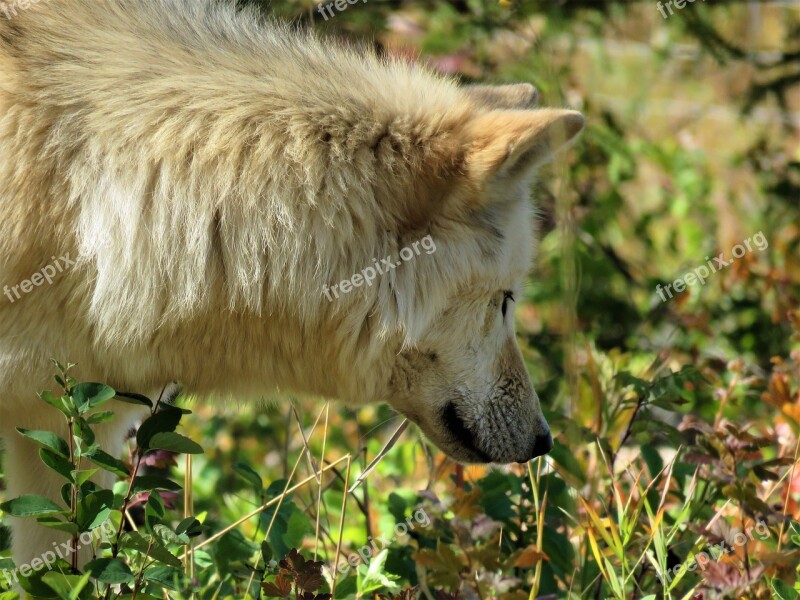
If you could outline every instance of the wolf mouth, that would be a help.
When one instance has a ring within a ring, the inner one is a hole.
[[[477,458],[476,462],[490,463],[494,461],[484,451],[479,448],[475,442],[476,437],[469,429],[463,420],[459,415],[453,402],[448,402],[445,406],[442,412],[442,419],[445,425],[454,437],[456,441],[472,453]]]

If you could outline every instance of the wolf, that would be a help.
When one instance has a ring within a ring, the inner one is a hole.
[[[532,85],[466,86],[410,61],[383,57],[274,22],[253,11],[223,0],[47,0],[0,21],[0,282],[14,297],[0,296],[0,433],[5,445],[7,497],[36,493],[57,499],[59,486],[15,427],[55,430],[61,416],[40,410],[35,392],[52,387],[50,358],[73,361],[79,380],[105,382],[117,389],[153,393],[175,380],[195,396],[213,399],[260,397],[277,389],[340,399],[355,404],[386,402],[417,425],[448,457],[464,463],[523,463],[552,449],[552,437],[514,337],[514,309],[535,250],[536,226],[529,190],[539,167],[579,134],[585,119],[575,110],[537,107]],[[422,253],[330,302],[321,295],[325,284],[348,280],[383,257],[392,257],[422,238],[431,240],[436,252]],[[20,565],[58,541],[51,530],[14,522],[13,554]],[[140,414],[127,403],[98,433],[99,445],[112,450]],[[70,264],[44,281],[40,275],[63,256]]]

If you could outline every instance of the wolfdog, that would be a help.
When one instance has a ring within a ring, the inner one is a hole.
[[[59,482],[40,465],[33,446],[13,428],[55,429],[57,418],[39,410],[34,393],[51,387],[51,356],[78,363],[78,378],[148,394],[175,380],[199,398],[259,397],[278,388],[360,403],[386,402],[417,425],[448,457],[467,463],[521,463],[551,450],[552,438],[515,340],[513,310],[535,249],[534,215],[529,196],[536,170],[583,129],[584,117],[572,110],[535,107],[536,91],[529,84],[469,87],[406,60],[389,59],[288,28],[224,0],[46,0],[0,20],[0,283],[13,295],[0,297],[0,430],[6,449],[8,497],[34,493],[58,498]],[[15,523],[14,556],[22,564],[57,540],[51,530]],[[127,404],[98,434],[99,444],[112,450],[139,413]],[[368,285],[357,286],[355,275],[384,258],[397,263]],[[400,263],[398,253],[424,238],[436,249]],[[349,292],[330,301],[322,296],[324,285],[346,281]],[[45,280],[43,274],[61,256],[71,264]]]

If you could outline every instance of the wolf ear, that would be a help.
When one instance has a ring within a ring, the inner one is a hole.
[[[467,174],[472,181],[482,186],[494,178],[511,177],[548,162],[556,152],[573,139],[584,127],[584,117],[577,111],[561,109],[540,109],[536,110],[501,110],[489,112],[477,117],[468,124],[465,131],[466,153],[465,157]]]
[[[517,109],[532,108],[536,105],[538,98],[538,92],[533,85],[526,83],[519,84],[495,85],[468,85],[463,88],[473,102],[484,107],[492,109]]]

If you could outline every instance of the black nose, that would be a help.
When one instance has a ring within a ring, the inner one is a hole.
[[[553,447],[553,441],[552,434],[548,431],[547,435],[536,435],[533,451],[532,458],[535,458],[549,453]]]
[[[538,435],[535,437],[531,456],[531,459],[534,458],[545,455],[551,451],[553,447],[553,439],[551,434],[548,430],[548,433],[544,435]]]

